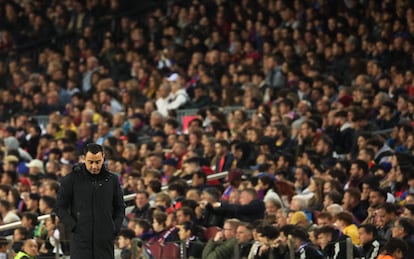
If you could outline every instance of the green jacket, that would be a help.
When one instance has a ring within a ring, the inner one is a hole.
[[[202,254],[202,259],[228,259],[233,257],[234,252],[234,248],[237,244],[237,240],[236,238],[232,238],[223,242],[214,242],[211,238],[208,242],[204,248]]]
[[[34,259],[35,257],[29,255],[22,251],[20,251],[15,255],[14,259]]]

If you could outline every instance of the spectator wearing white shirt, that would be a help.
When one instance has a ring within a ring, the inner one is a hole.
[[[171,88],[169,84],[168,84],[165,83],[161,85],[157,93],[157,99],[155,103],[158,111],[159,112],[165,117],[169,116],[168,115],[168,108],[167,110],[168,104],[168,100],[170,99],[171,93]]]
[[[180,76],[176,73],[174,73],[168,77],[167,80],[171,86],[171,94],[169,97],[167,107],[167,111],[172,110],[178,109],[188,102],[189,101],[189,97],[185,89],[182,88],[181,80]]]

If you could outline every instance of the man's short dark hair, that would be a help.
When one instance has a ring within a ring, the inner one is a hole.
[[[36,226],[38,223],[38,219],[37,221],[38,214],[36,213],[27,211],[22,214],[22,218],[26,217],[27,219],[31,220],[32,224],[32,226]]]
[[[56,203],[56,198],[55,198],[51,196],[45,195],[41,197],[40,200],[43,200],[48,207],[50,208],[54,208]]]
[[[121,229],[118,235],[130,240],[134,238],[135,236],[135,232],[133,230],[126,228],[125,229]]]
[[[384,209],[384,211],[388,214],[393,214],[397,215],[398,213],[398,209],[396,205],[392,203],[387,202],[383,204],[377,209]]]
[[[295,226],[291,231],[291,233],[290,233],[293,238],[297,238],[301,240],[301,241],[305,241],[308,240],[309,236],[305,229],[301,227],[297,226]]]
[[[142,228],[144,233],[149,231],[151,228],[151,224],[148,220],[141,218],[137,218],[135,219],[134,220],[135,224],[141,227]]]
[[[84,155],[85,155],[89,152],[93,153],[91,154],[96,154],[100,152],[102,152],[103,154],[104,151],[102,146],[98,144],[94,143],[89,143],[91,144],[87,144],[84,149]]]
[[[372,234],[372,235],[374,239],[378,234],[378,230],[374,224],[364,224],[359,226],[360,230],[362,228],[364,229],[366,233],[371,234]]]
[[[153,179],[149,182],[148,187],[155,193],[159,193],[161,190],[162,184],[160,180],[156,179]]]

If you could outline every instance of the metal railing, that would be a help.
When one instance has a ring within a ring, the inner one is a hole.
[[[3,225],[0,226],[0,231],[5,231],[9,230],[14,229],[21,226],[21,221],[15,221],[17,222],[10,223]],[[228,173],[228,171],[224,172],[208,175],[207,178],[208,182],[210,180],[222,179],[226,177]],[[129,194],[124,196],[124,201],[130,201],[135,199],[136,194],[134,192],[133,194]],[[45,220],[50,217],[50,213],[46,215],[42,215],[38,217],[38,221],[42,221]],[[163,187],[162,185],[162,191],[166,191],[168,189],[168,185],[164,185]],[[187,183],[191,186],[192,181],[188,179]]]

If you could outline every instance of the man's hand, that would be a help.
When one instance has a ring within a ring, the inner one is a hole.
[[[220,232],[217,232],[213,240],[215,242],[223,241],[224,239],[223,231],[218,231]]]

